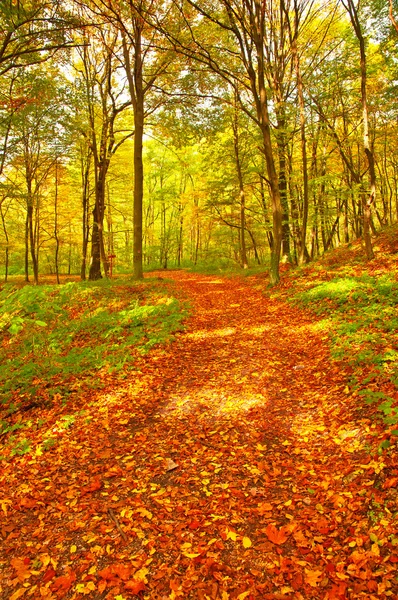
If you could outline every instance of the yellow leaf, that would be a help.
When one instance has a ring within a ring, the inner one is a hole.
[[[237,600],[244,600],[250,593],[250,591],[246,591],[242,593],[237,597]]]
[[[51,559],[49,555],[45,553],[41,553],[40,555],[39,553],[39,558],[42,563],[43,567],[47,567],[47,566],[50,562]]]
[[[250,538],[249,538],[245,536],[242,541],[244,547],[247,548],[251,547],[252,546],[252,542],[251,542]]]
[[[233,531],[228,531],[227,534],[227,540],[230,539],[233,541],[236,541],[237,537],[237,534]]]
[[[70,548],[70,553],[76,553],[77,549],[76,545],[72,545]]]
[[[27,590],[27,588],[20,588],[11,596],[9,600],[16,600],[19,598],[23,595],[24,595]]]
[[[92,575],[96,573],[97,568],[95,565],[91,567],[88,572],[89,575]]]
[[[377,543],[373,543],[371,547],[372,553],[377,556],[380,556],[380,551],[379,547]]]
[[[183,552],[183,555],[187,557],[188,558],[195,558],[201,555],[199,554],[201,553],[187,553]]]
[[[134,579],[138,581],[142,581],[147,584],[147,580],[146,575],[150,572],[148,571],[150,570],[145,567],[142,568],[134,574]]]
[[[289,441],[287,440],[286,440],[281,444],[284,446],[286,446],[291,445]]]

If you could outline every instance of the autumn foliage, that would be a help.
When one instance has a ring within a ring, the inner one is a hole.
[[[92,391],[86,384],[66,402],[36,409],[35,416],[44,419],[54,441],[47,449],[42,447],[43,430],[37,427],[36,442],[29,453],[7,457],[1,473],[1,598],[76,599],[81,597],[115,599],[173,599],[224,600],[285,599],[304,600],[385,599],[397,597],[398,538],[396,532],[398,467],[395,446],[379,451],[380,442],[389,434],[349,384],[353,366],[330,357],[329,334],[319,327],[319,317],[288,302],[290,282],[270,296],[261,277],[242,278],[199,275],[176,270],[168,275],[175,280],[175,291],[184,294],[191,304],[191,315],[174,342],[153,348],[148,356],[136,357],[133,370],[124,380],[114,375],[105,376],[103,389]],[[62,416],[75,415],[70,427],[61,428]]]

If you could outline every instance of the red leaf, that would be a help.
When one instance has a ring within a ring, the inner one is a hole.
[[[189,524],[189,528],[191,529],[195,529],[199,528],[201,524],[200,523],[198,520],[194,520]]]
[[[91,493],[100,489],[101,489],[102,484],[98,477],[97,477],[88,485],[83,487],[82,490],[82,495],[83,495],[87,493]]]
[[[49,581],[54,577],[56,573],[54,569],[51,567],[49,567],[46,571],[42,579],[43,583],[47,583]]]

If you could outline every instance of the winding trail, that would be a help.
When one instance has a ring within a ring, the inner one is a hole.
[[[346,374],[342,366],[330,360],[327,339],[315,321],[300,309],[266,298],[259,282],[237,278],[219,278],[176,271],[168,274],[188,297],[194,312],[172,344],[158,348],[137,362],[136,372],[123,384],[82,400],[85,415],[67,433],[53,452],[33,459],[27,479],[24,457],[16,458],[14,503],[4,523],[19,522],[20,532],[7,531],[7,554],[29,566],[30,571],[24,579],[22,563],[6,562],[0,597],[9,600],[24,584],[27,598],[120,598],[224,600],[235,599],[341,600],[398,598],[396,565],[389,550],[368,537],[379,464],[363,449],[371,434],[370,422],[358,415],[355,399],[348,392]],[[38,560],[37,577],[31,573],[32,560]]]

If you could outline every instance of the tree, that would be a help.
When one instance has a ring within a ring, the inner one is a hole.
[[[121,48],[119,31],[108,23],[101,28],[95,27],[85,31],[85,37],[90,32],[91,45],[85,44],[80,52],[81,58],[81,65],[76,65],[76,69],[80,74],[83,83],[87,121],[87,128],[82,130],[82,134],[86,136],[93,162],[95,181],[95,201],[92,214],[93,220],[91,243],[91,258],[89,274],[89,280],[95,280],[101,278],[101,262],[108,276],[108,262],[105,246],[103,232],[105,209],[106,180],[111,160],[120,146],[133,134],[118,130],[117,120],[123,111],[130,106],[130,101],[125,99],[124,81],[118,84],[118,71],[120,67],[118,53]],[[82,172],[83,185],[87,186],[87,169],[89,165],[86,156],[85,165]],[[84,232],[87,224],[86,207],[87,196],[83,195],[83,204]]]
[[[72,48],[76,43],[72,36],[72,32],[77,23],[72,17],[64,0],[37,0],[33,2],[26,0],[2,0],[0,4],[0,26],[2,33],[2,38],[0,42],[0,77],[12,70],[22,70],[29,65],[35,65],[46,61],[53,57],[57,51]]]
[[[371,260],[374,256],[371,237],[371,209],[375,200],[376,192],[376,178],[374,154],[370,144],[369,133],[369,121],[367,91],[367,62],[365,45],[365,41],[359,16],[358,9],[355,5],[353,0],[341,0],[348,13],[356,36],[358,40],[360,52],[361,101],[362,106],[363,128],[363,147],[367,162],[368,163],[370,188],[367,194],[364,189],[362,196],[363,214],[363,232],[367,259]]]

